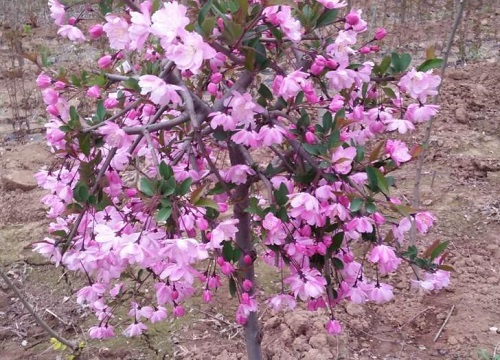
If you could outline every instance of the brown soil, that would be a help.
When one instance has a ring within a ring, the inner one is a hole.
[[[419,294],[409,289],[410,271],[396,275],[389,280],[396,286],[396,300],[385,306],[347,304],[336,309],[336,315],[345,325],[345,333],[339,337],[327,336],[323,328],[326,314],[303,311],[286,314],[263,313],[264,333],[263,348],[267,359],[475,359],[482,348],[492,354],[500,342],[500,334],[490,328],[500,328],[500,119],[500,65],[497,29],[500,13],[492,1],[471,1],[453,49],[453,65],[448,69],[442,90],[441,111],[435,122],[421,186],[422,205],[437,215],[438,223],[429,236],[418,241],[423,246],[437,240],[450,240],[450,263],[455,269],[449,289],[431,294]],[[44,192],[33,187],[32,174],[51,159],[37,133],[15,140],[4,120],[12,115],[10,110],[0,116],[0,174],[3,186],[0,198],[0,264],[45,320],[68,338],[86,339],[85,329],[91,322],[91,316],[75,305],[74,292],[80,280],[51,265],[32,253],[29,244],[44,238],[46,224],[45,211],[39,201]],[[107,342],[90,341],[83,354],[83,359],[246,359],[241,328],[234,325],[234,304],[222,291],[213,305],[208,307],[193,303],[187,318],[153,328],[148,339],[128,340],[118,339]],[[398,31],[386,41],[421,55],[426,47],[435,45],[439,52],[452,20],[452,1],[421,1],[409,6],[405,17],[412,26],[402,27],[401,12],[391,0],[384,8],[371,7],[370,13],[377,23]],[[0,281],[0,360],[29,359],[52,359],[61,354],[50,349],[49,338],[25,310],[9,288]],[[415,173],[414,164],[400,171],[399,192],[410,199]],[[61,46],[47,35],[54,29],[36,29],[27,43],[47,42],[56,50]],[[261,269],[258,274],[261,287],[273,286],[269,270]],[[437,341],[432,340],[453,308],[447,324]],[[414,143],[421,141],[423,132],[411,134],[408,140]],[[5,92],[0,91],[2,107],[8,108],[9,100]],[[433,14],[424,10],[433,4],[441,4]],[[34,76],[36,70],[27,66],[27,76]],[[1,90],[9,78],[0,80]],[[370,1],[355,1],[359,4]]]

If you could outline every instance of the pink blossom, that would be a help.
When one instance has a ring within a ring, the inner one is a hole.
[[[254,131],[241,130],[237,132],[231,137],[231,140],[237,144],[241,144],[250,147],[257,147],[259,144],[259,138],[258,133]]]
[[[258,135],[258,139],[261,144],[265,146],[279,145],[283,142],[283,138],[286,134],[286,130],[285,130],[279,126],[271,126],[265,125],[260,128]]]
[[[182,306],[179,305],[174,307],[173,312],[174,317],[183,317],[185,314],[185,310],[183,306]]]
[[[184,29],[190,22],[186,15],[187,9],[184,5],[180,5],[176,0],[171,2],[163,2],[163,7],[154,13],[151,18],[152,19],[151,32],[161,38],[161,43],[164,48],[167,48]]]
[[[354,21],[354,23],[349,23],[351,22],[346,21],[345,26],[344,26],[346,30],[352,30],[358,33],[360,33],[366,31],[367,27],[367,22],[361,18],[362,10],[355,10],[357,11],[352,10],[350,14],[354,15],[355,13],[357,16],[357,21]]]
[[[194,74],[198,74],[204,60],[211,59],[216,55],[216,51],[211,46],[204,42],[202,37],[198,33],[183,31],[179,35],[181,41],[176,44],[172,44],[165,49],[165,56],[170,60],[174,61],[177,67],[181,70],[189,70]],[[172,15],[168,15],[170,20]]]
[[[415,215],[415,222],[417,229],[421,234],[425,234],[428,232],[429,228],[433,226],[433,222],[435,221],[435,218],[431,213],[427,212],[420,212]]]
[[[176,91],[182,91],[182,88],[176,85],[168,84],[158,77],[153,75],[144,75],[139,78],[139,85],[141,88],[141,94],[144,95],[150,93],[150,98],[153,103],[160,105],[166,105],[172,103],[175,105],[182,102],[181,96]]]
[[[136,12],[134,11],[130,12],[131,18],[131,24],[128,30],[130,41],[130,49],[141,49],[149,36],[151,23],[151,2],[145,1],[140,4],[140,8],[141,12]]]
[[[415,129],[415,127],[412,122],[408,121],[409,120],[397,119],[390,119],[386,121],[385,122],[387,131],[392,131],[397,130],[401,134],[405,134],[409,131],[411,131]]]
[[[375,285],[368,295],[370,300],[374,302],[379,304],[391,301],[394,296],[393,291],[393,286],[384,283],[380,283],[380,284]]]
[[[210,240],[210,244],[213,249],[219,249],[222,247],[221,243],[226,240],[234,240],[237,232],[238,232],[238,228],[236,226],[240,221],[236,219],[230,219],[222,222],[212,231]]]
[[[397,256],[392,248],[388,246],[384,245],[376,245],[371,251],[369,255],[368,260],[373,263],[378,263],[380,272],[383,274],[387,274],[397,269],[401,262],[401,259]]]
[[[350,287],[348,294],[350,301],[356,304],[363,304],[368,300],[368,296],[366,293],[361,287],[356,285],[357,286],[354,286]]]
[[[218,126],[222,126],[223,130],[226,131],[232,131],[236,129],[236,123],[233,118],[233,117],[224,113],[218,112],[213,112],[215,113],[210,113],[209,116],[213,118],[210,122],[210,126],[214,129],[218,127]]]
[[[405,115],[405,119],[409,120],[415,123],[419,123],[428,121],[437,114],[439,107],[440,106],[428,104],[410,104],[407,109]]]
[[[411,156],[407,147],[405,143],[399,140],[387,140],[385,147],[385,150],[398,167],[402,163],[411,160]]]
[[[264,112],[264,108],[254,102],[253,101],[251,94],[247,93],[242,94],[236,91],[233,91],[231,96],[224,101],[224,105],[231,108],[231,114],[233,118],[238,124],[246,126],[254,127],[254,118],[255,114]]]
[[[407,92],[412,98],[417,99],[424,104],[426,101],[428,96],[433,96],[437,95],[437,88],[441,82],[440,76],[432,74],[432,70],[425,72],[420,72],[414,68],[401,78],[398,84],[403,92]]]
[[[58,101],[59,97],[59,93],[53,89],[51,88],[47,88],[42,92],[43,98],[44,101],[46,105],[55,105]]]
[[[317,0],[318,2],[322,4],[328,9],[336,9],[341,8],[347,6],[347,2],[342,0]]]
[[[57,34],[66,37],[71,41],[77,42],[81,42],[85,41],[85,37],[81,30],[74,26],[70,25],[62,25],[57,32]]]
[[[352,163],[357,154],[356,148],[352,147],[342,148],[344,147],[340,146],[333,152],[331,160],[333,165],[332,167],[335,172],[344,175],[349,173],[352,169]]]
[[[167,316],[167,312],[166,308],[162,307],[163,306],[158,306],[150,315],[149,317],[148,317],[151,322],[152,323],[156,323],[164,320]]]
[[[106,325],[93,326],[88,330],[89,334],[90,337],[94,339],[105,339],[110,338],[115,336],[113,326],[112,326],[108,324],[104,324]]]
[[[65,9],[63,5],[57,0],[48,0],[48,4],[50,8],[50,17],[54,20],[55,24],[60,26],[63,25],[64,21],[65,13]]]
[[[338,70],[326,72],[325,77],[329,80],[328,84],[331,89],[339,91],[350,88],[354,84],[356,76],[355,71],[348,69],[338,69]]]
[[[255,171],[248,166],[246,165],[235,165],[225,172],[224,176],[224,180],[239,185],[246,183],[248,175],[255,175]]]
[[[271,306],[274,311],[279,312],[277,311],[288,310],[293,310],[296,306],[296,302],[293,296],[285,294],[281,294],[275,296],[268,300],[269,305]]]
[[[426,272],[423,279],[419,280],[412,280],[412,287],[421,289],[425,291],[439,290],[443,288],[448,286],[450,281],[450,272],[442,270],[438,270],[432,273]]]
[[[44,73],[42,73],[37,77],[36,82],[37,85],[40,89],[44,89],[51,85],[52,81],[50,77]]]
[[[124,334],[125,335],[129,337],[138,336],[148,329],[146,325],[140,322],[135,322],[131,324],[125,329]]]
[[[106,15],[106,24],[102,27],[109,40],[110,48],[117,50],[128,49],[130,41],[129,32],[128,33],[129,25],[127,21],[121,17],[113,15]]]
[[[101,126],[99,129],[100,134],[104,135],[104,141],[111,146],[120,148],[129,145],[130,141],[128,135],[122,130],[120,126],[113,122],[107,121],[105,125]]]
[[[325,327],[327,331],[330,335],[337,335],[341,333],[342,331],[342,327],[339,321],[335,320],[331,320],[326,323]]]
[[[309,74],[298,70],[296,70],[284,77],[280,75],[276,76],[273,85],[273,89],[277,94],[281,96],[286,100],[297,97],[296,96],[302,89],[306,82],[306,80]]]
[[[263,13],[266,17],[266,21],[267,21],[276,26],[279,25],[281,31],[292,41],[297,42],[301,39],[304,30],[301,26],[300,22],[292,16],[291,11],[291,6],[282,5],[280,6],[270,6],[265,8]]]
[[[202,297],[204,302],[206,303],[210,303],[212,300],[212,294],[210,290],[207,289],[203,291],[203,293]]]
[[[315,269],[310,269],[304,268],[295,274],[293,274],[284,279],[284,284],[289,284],[290,288],[294,295],[294,296],[300,298],[303,302],[311,298],[316,298],[324,294],[325,291],[326,281],[319,271]]]

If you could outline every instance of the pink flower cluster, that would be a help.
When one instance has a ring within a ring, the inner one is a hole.
[[[151,1],[143,1],[135,7],[105,14],[103,23],[89,27],[90,39],[106,37],[113,52],[98,59],[99,79],[51,77],[47,71],[36,78],[49,114],[46,139],[59,163],[36,174],[37,181],[47,192],[42,201],[47,207],[50,235],[34,245],[34,250],[68,269],[85,274],[88,283],[77,292],[76,301],[94,311],[97,321],[89,330],[90,337],[104,339],[114,336],[118,328],[114,305],[128,298],[128,323],[120,330],[127,336],[141,336],[154,323],[185,314],[184,302],[195,294],[210,303],[226,277],[239,302],[235,321],[243,326],[257,310],[261,288],[253,279],[240,276],[259,259],[278,269],[283,289],[266,300],[273,311],[294,310],[297,300],[306,302],[308,310],[330,309],[326,332],[338,335],[343,327],[332,315],[341,301],[385,303],[394,299],[393,287],[380,279],[401,267],[406,237],[413,224],[420,235],[428,233],[436,220],[428,211],[410,211],[389,194],[389,173],[413,158],[408,146],[402,139],[384,138],[369,155],[364,146],[381,134],[394,131],[405,134],[437,114],[438,107],[426,102],[437,93],[440,76],[412,69],[389,91],[372,80],[375,63],[357,58],[379,50],[372,42],[382,40],[388,32],[378,28],[367,45],[358,45],[358,36],[368,29],[361,10],[352,10],[340,20],[341,28],[326,45],[314,50],[310,64],[283,64],[299,55],[287,51],[289,45],[303,52],[300,45],[309,30],[298,21],[300,7],[289,5],[265,6],[256,12],[206,15],[216,28],[191,27],[191,9],[177,1],[162,2],[156,11]],[[86,38],[76,26],[80,20],[66,17],[65,8],[56,0],[49,0],[51,15],[63,36],[78,42]],[[449,274],[434,264],[412,285],[425,291],[438,290],[449,284]],[[90,116],[68,102],[77,88],[97,110]],[[237,30],[241,16],[256,16],[235,40],[227,28],[230,19]],[[319,0],[321,12],[346,7],[345,0]],[[251,59],[266,55],[265,62],[251,64]],[[257,65],[273,75],[261,77]],[[248,234],[252,244],[239,243]],[[251,195],[238,197],[247,190]],[[279,50],[277,44],[288,43]]]

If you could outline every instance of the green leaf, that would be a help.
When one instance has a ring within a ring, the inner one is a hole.
[[[230,277],[229,280],[229,289],[231,297],[235,297],[237,290],[236,282],[234,278],[235,277]]]
[[[77,136],[80,149],[84,155],[88,157],[90,155],[91,135],[90,133],[81,133]]]
[[[377,209],[376,205],[372,202],[368,202],[365,204],[365,208],[368,213],[372,214],[376,212],[377,210]]]
[[[333,258],[332,259],[332,264],[334,267],[336,269],[340,270],[344,268],[344,263],[339,259],[335,257]]]
[[[170,177],[170,178],[166,180],[164,179],[160,180],[159,191],[160,189],[161,194],[165,197],[169,196],[175,193],[176,189],[176,185],[177,185],[174,177]]]
[[[430,255],[430,260],[433,261],[438,257],[445,251],[449,244],[449,241],[445,241],[441,243],[440,243],[436,246],[435,246]]]
[[[338,10],[336,9],[327,9],[321,14],[316,22],[316,28],[320,28],[331,24],[335,22],[336,19],[338,14]]]
[[[139,188],[141,192],[148,196],[153,196],[154,194],[153,185],[151,181],[147,178],[146,177],[142,177],[140,180],[140,184]]]
[[[131,77],[124,81],[123,82],[123,86],[127,89],[133,90],[139,92],[141,91],[141,89],[139,85],[139,81],[138,80]]]
[[[82,182],[78,182],[73,190],[73,198],[78,202],[86,202],[89,196],[89,190],[88,185]]]
[[[362,207],[364,202],[364,200],[360,198],[356,198],[352,200],[350,204],[350,210],[353,212],[359,211]]]
[[[336,234],[335,234],[332,239],[332,245],[331,243],[330,249],[333,253],[334,252],[339,249],[342,245],[344,238],[344,232],[340,232]]]
[[[239,24],[233,21],[226,18],[224,21],[224,29],[222,34],[227,41],[228,41],[229,45],[233,46],[237,44],[235,43],[240,39],[243,34],[244,29],[243,29],[242,25]]]
[[[71,106],[70,109],[70,120],[74,122],[78,122],[79,120],[79,116],[77,112],[75,107],[73,106]]]
[[[203,198],[199,200],[198,200],[195,205],[197,206],[214,209],[214,210],[219,211],[219,208],[217,204],[214,200],[205,198],[203,200]]]
[[[431,59],[427,60],[418,67],[417,70],[420,71],[424,72],[429,70],[432,69],[441,68],[443,61],[442,59],[434,58],[435,59]]]
[[[272,93],[268,87],[264,84],[262,83],[259,88],[258,92],[261,96],[265,98],[265,99],[272,100],[274,97]]]
[[[387,96],[392,99],[395,99],[397,97],[393,89],[389,87],[382,87],[382,89]]]
[[[371,166],[367,166],[366,171],[368,178],[370,186],[370,187],[373,191],[377,191],[377,189],[380,189],[385,195],[389,195],[389,190],[387,182],[384,176],[380,171],[380,170]]]
[[[192,178],[187,178],[179,185],[176,191],[176,195],[180,196],[184,196],[185,195],[189,192],[191,184],[192,184]]]
[[[380,76],[384,75],[388,69],[391,63],[391,57],[389,56],[385,56],[387,57],[384,57],[377,69],[378,71]]]
[[[288,201],[288,190],[285,184],[283,183],[281,183],[279,189],[274,191],[274,195],[276,202],[278,206],[284,206]]]
[[[322,122],[325,133],[327,133],[332,129],[333,125],[333,119],[332,115],[330,111],[328,111],[323,115]]]
[[[403,252],[402,255],[409,258],[410,260],[414,260],[418,255],[418,250],[416,246],[412,245],[408,247],[407,251]]]
[[[233,254],[234,250],[231,241],[224,241],[223,244],[222,252],[223,258],[227,261],[232,261],[233,257]]]
[[[402,71],[402,64],[400,56],[396,53],[394,51],[391,55],[391,61],[394,73],[398,73]]]
[[[112,10],[112,6],[113,0],[102,0],[100,1],[99,2],[99,9],[102,15],[105,15],[111,12]]]
[[[401,70],[402,72],[406,71],[409,66],[411,63],[411,55],[407,53],[405,53],[401,55]]]
[[[172,208],[170,207],[163,207],[158,213],[156,218],[157,220],[157,222],[162,222],[167,221],[170,217],[172,213]]]
[[[103,100],[99,100],[97,103],[97,105],[96,116],[99,121],[100,122],[104,121],[106,114],[106,110],[103,103],[105,102]]]
[[[160,174],[166,181],[174,175],[172,167],[164,162],[161,162],[159,166]]]
[[[306,152],[312,155],[319,155],[319,153],[320,153],[318,148],[317,145],[307,144],[309,143],[303,143],[302,146]]]

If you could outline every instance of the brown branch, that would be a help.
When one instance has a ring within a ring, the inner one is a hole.
[[[0,268],[0,277],[4,280],[7,285],[15,294],[29,313],[30,313],[39,325],[52,337],[56,339],[61,343],[65,345],[73,350],[77,350],[80,348],[76,342],[69,340],[65,338],[59,334],[46,323],[36,312],[31,304],[29,303],[21,292]]]

